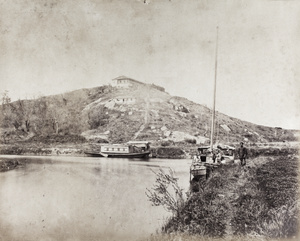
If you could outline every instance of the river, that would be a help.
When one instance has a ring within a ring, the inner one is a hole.
[[[151,188],[155,182],[155,173],[160,167],[167,171],[169,167],[174,170],[180,186],[187,192],[189,184],[189,167],[192,160],[151,159],[144,161],[132,159],[116,159],[60,156],[52,157],[6,156],[0,156],[15,159],[26,158],[30,162],[23,167],[0,174],[0,240],[94,240],[138,240],[143,239],[160,229],[170,215],[161,207],[152,206],[145,194],[146,188]]]

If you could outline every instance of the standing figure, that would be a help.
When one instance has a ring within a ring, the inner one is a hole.
[[[223,154],[221,150],[218,150],[216,158],[218,163],[220,164],[222,160],[222,156]]]
[[[246,159],[248,156],[248,152],[246,148],[245,149],[244,144],[242,141],[240,144],[240,148],[238,150],[238,155],[240,159],[241,163],[241,166],[245,166],[246,164]]]
[[[213,163],[215,163],[217,155],[216,152],[216,150],[212,150],[212,155]]]

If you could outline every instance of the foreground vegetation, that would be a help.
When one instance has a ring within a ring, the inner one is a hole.
[[[248,161],[247,166],[243,167],[235,164],[220,167],[211,174],[210,178],[206,181],[199,182],[199,192],[193,193],[188,193],[187,201],[182,201],[182,195],[176,195],[172,198],[179,201],[170,203],[175,206],[173,215],[162,228],[162,234],[151,236],[149,240],[212,240],[217,237],[220,240],[255,240],[285,238],[295,238],[298,233],[299,200],[298,197],[298,156],[295,154],[289,154],[269,157],[263,156]],[[176,188],[174,193],[178,193],[182,190],[171,184],[175,179],[171,174],[164,174],[165,180],[161,177],[156,181],[161,184],[155,186],[154,189],[148,191],[149,199],[156,205],[163,205],[166,207],[171,204],[163,200],[171,196],[168,188],[172,186]]]

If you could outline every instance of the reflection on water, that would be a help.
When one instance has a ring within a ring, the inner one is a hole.
[[[139,239],[147,236],[159,229],[169,215],[162,207],[152,207],[145,194],[146,188],[150,188],[154,184],[155,178],[153,171],[158,171],[159,168],[172,168],[179,179],[180,186],[187,190],[189,179],[189,170],[190,160],[173,160],[151,159],[147,162],[136,160],[77,157],[22,157],[33,161],[22,168],[0,174],[0,239],[7,240],[127,240]]]

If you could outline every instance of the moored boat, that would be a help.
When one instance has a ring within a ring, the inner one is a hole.
[[[215,71],[214,86],[213,103],[211,125],[210,142],[210,146],[203,146],[198,148],[198,153],[193,157],[193,161],[190,167],[190,183],[192,184],[199,181],[201,179],[205,178],[207,179],[212,171],[218,166],[222,164],[227,164],[234,161],[234,152],[235,148],[227,145],[215,145],[215,140],[214,136],[215,128],[215,115],[216,95],[217,73],[217,64],[218,42],[218,27],[217,30],[216,48],[215,65]]]
[[[147,141],[130,141],[130,142],[123,144],[104,144],[100,146],[100,150],[98,151],[85,151],[84,153],[89,156],[96,157],[107,157],[112,158],[110,157],[121,158],[148,158],[150,154],[150,143]]]

